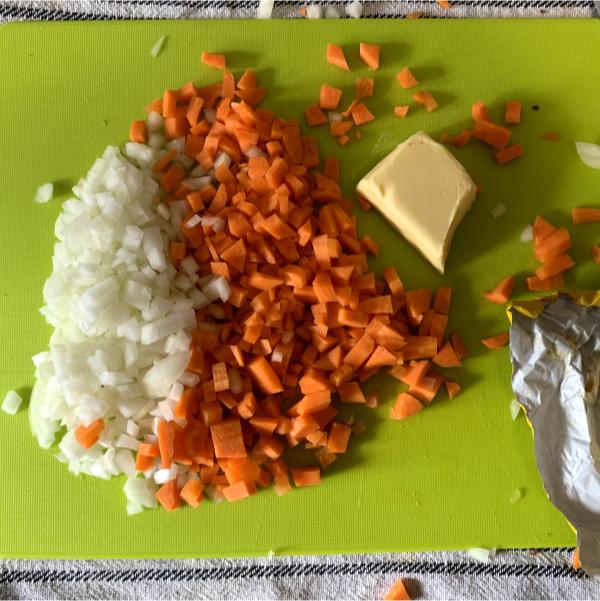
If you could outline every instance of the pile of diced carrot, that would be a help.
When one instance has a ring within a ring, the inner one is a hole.
[[[403,419],[434,400],[443,383],[453,399],[461,387],[430,367],[455,368],[468,353],[458,333],[446,336],[452,289],[406,290],[394,267],[384,269],[382,282],[368,269],[367,255],[380,253],[377,243],[368,236],[359,237],[351,202],[343,197],[339,183],[339,162],[330,156],[321,164],[316,139],[303,135],[298,125],[257,106],[266,93],[250,69],[237,81],[226,69],[221,82],[200,88],[189,82],[178,90],[168,90],[147,108],[164,116],[166,138],[185,137],[185,152],[194,162],[189,169],[174,161],[175,153],[169,153],[153,167],[160,178],[164,203],[186,198],[187,214],[182,224],[183,242],[172,242],[169,254],[174,265],[192,255],[200,266],[199,276],[214,274],[227,278],[232,291],[228,302],[198,311],[188,370],[199,375],[199,385],[186,388],[173,411],[177,421],[159,421],[157,444],[140,444],[136,469],[144,471],[159,461],[164,469],[178,462],[199,475],[179,490],[175,479],[162,486],[156,497],[167,510],[177,509],[181,500],[197,507],[207,484],[228,501],[244,498],[273,481],[280,496],[291,490],[290,477],[298,487],[320,483],[320,471],[345,452],[354,429],[338,417],[337,402],[377,406],[378,394],[365,394],[362,384],[384,368],[408,386],[392,410],[392,418]],[[232,159],[214,169],[217,183],[192,192],[182,183],[197,163],[209,171],[221,151]],[[283,458],[284,449],[302,444],[314,452],[316,461],[313,467],[289,468]],[[198,217],[219,217],[225,225],[220,231],[199,222]],[[202,55],[205,63],[225,69],[225,57]],[[145,142],[145,128],[134,123],[131,138]],[[211,124],[201,111],[215,108],[216,120]],[[354,432],[364,431],[364,425],[357,424]]]

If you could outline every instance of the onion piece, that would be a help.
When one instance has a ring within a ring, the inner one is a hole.
[[[162,35],[152,47],[150,53],[152,57],[152,58],[156,58],[158,56],[162,49],[166,38],[166,36]]]
[[[22,403],[24,399],[13,390],[9,390],[5,396],[1,408],[4,412],[10,415],[16,414]]]
[[[53,183],[45,183],[38,188],[34,197],[33,202],[36,203],[41,204],[49,202],[53,196]]]
[[[333,6],[332,5],[328,5],[325,9],[325,18],[328,19],[335,19],[340,18],[340,14],[338,10]]]
[[[136,503],[144,507],[152,508],[157,506],[155,495],[157,488],[153,481],[140,478],[128,478],[128,479],[124,486],[124,491],[128,501]]]
[[[578,141],[576,141],[575,144],[577,152],[580,158],[586,165],[595,169],[600,169],[600,145]]]
[[[507,213],[507,207],[502,203],[498,203],[490,212],[492,217],[495,219],[499,218]]]
[[[328,118],[329,122],[339,122],[343,120],[343,115],[337,112],[333,111],[329,111],[328,114]]]
[[[348,4],[345,8],[345,12],[349,17],[357,19],[361,17],[363,9],[362,3],[356,0]]]
[[[512,493],[512,494],[510,498],[510,504],[514,504],[521,500],[522,496],[523,496],[522,489],[518,488]]]
[[[271,18],[272,13],[274,4],[274,0],[260,0],[257,10],[256,18],[261,19],[267,19]]]
[[[522,231],[520,235],[520,241],[523,242],[529,242],[533,240],[533,229],[531,225],[527,225]]]
[[[145,394],[150,398],[166,397],[175,381],[182,375],[186,368],[190,358],[191,351],[175,353],[155,363],[153,367],[144,375],[142,382]]]
[[[512,420],[515,421],[518,415],[522,409],[522,405],[515,399],[512,399],[509,407]]]
[[[322,13],[321,6],[316,4],[311,4],[306,7],[306,17],[309,19],[320,19],[322,15]]]
[[[494,548],[472,548],[468,550],[468,554],[474,559],[482,563],[487,563],[495,557],[496,549]]]

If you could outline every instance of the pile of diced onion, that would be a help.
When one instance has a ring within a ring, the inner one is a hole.
[[[34,356],[37,381],[32,394],[29,413],[31,428],[43,448],[49,448],[62,435],[56,457],[77,474],[83,473],[106,479],[122,474],[130,476],[125,486],[129,514],[157,505],[154,494],[160,484],[176,478],[181,486],[192,476],[181,464],[168,469],[151,469],[136,478],[135,454],[141,442],[156,443],[156,419],[173,420],[173,410],[185,386],[195,386],[199,376],[186,370],[190,354],[191,329],[197,327],[195,309],[206,307],[216,300],[227,301],[231,290],[225,277],[198,277],[198,265],[192,256],[181,262],[179,272],[167,258],[168,242],[179,239],[185,200],[166,205],[160,202],[159,187],[151,166],[173,148],[180,151],[175,160],[189,169],[183,138],[164,143],[161,115],[149,114],[149,144],[127,143],[123,155],[118,148],[110,147],[73,190],[75,196],[64,202],[54,230],[58,241],[54,248],[53,271],[45,284],[42,313],[54,329],[47,351]],[[78,444],[73,430],[101,418],[107,423],[98,443],[87,449]],[[196,171],[188,182],[190,189],[210,182],[212,174]]]

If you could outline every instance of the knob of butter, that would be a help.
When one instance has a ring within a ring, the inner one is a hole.
[[[464,168],[450,152],[423,132],[419,132],[403,142],[371,170],[357,185],[357,192],[371,203],[440,273],[444,273],[445,263],[454,233],[463,217],[471,206],[476,194],[476,186]]]

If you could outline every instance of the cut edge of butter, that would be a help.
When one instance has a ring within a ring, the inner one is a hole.
[[[426,259],[442,274],[454,234],[465,214],[471,207],[476,195],[476,186],[460,162],[442,145],[436,142],[423,132],[418,132],[401,143],[362,178],[357,185],[357,192],[368,200],[404,237]]]

